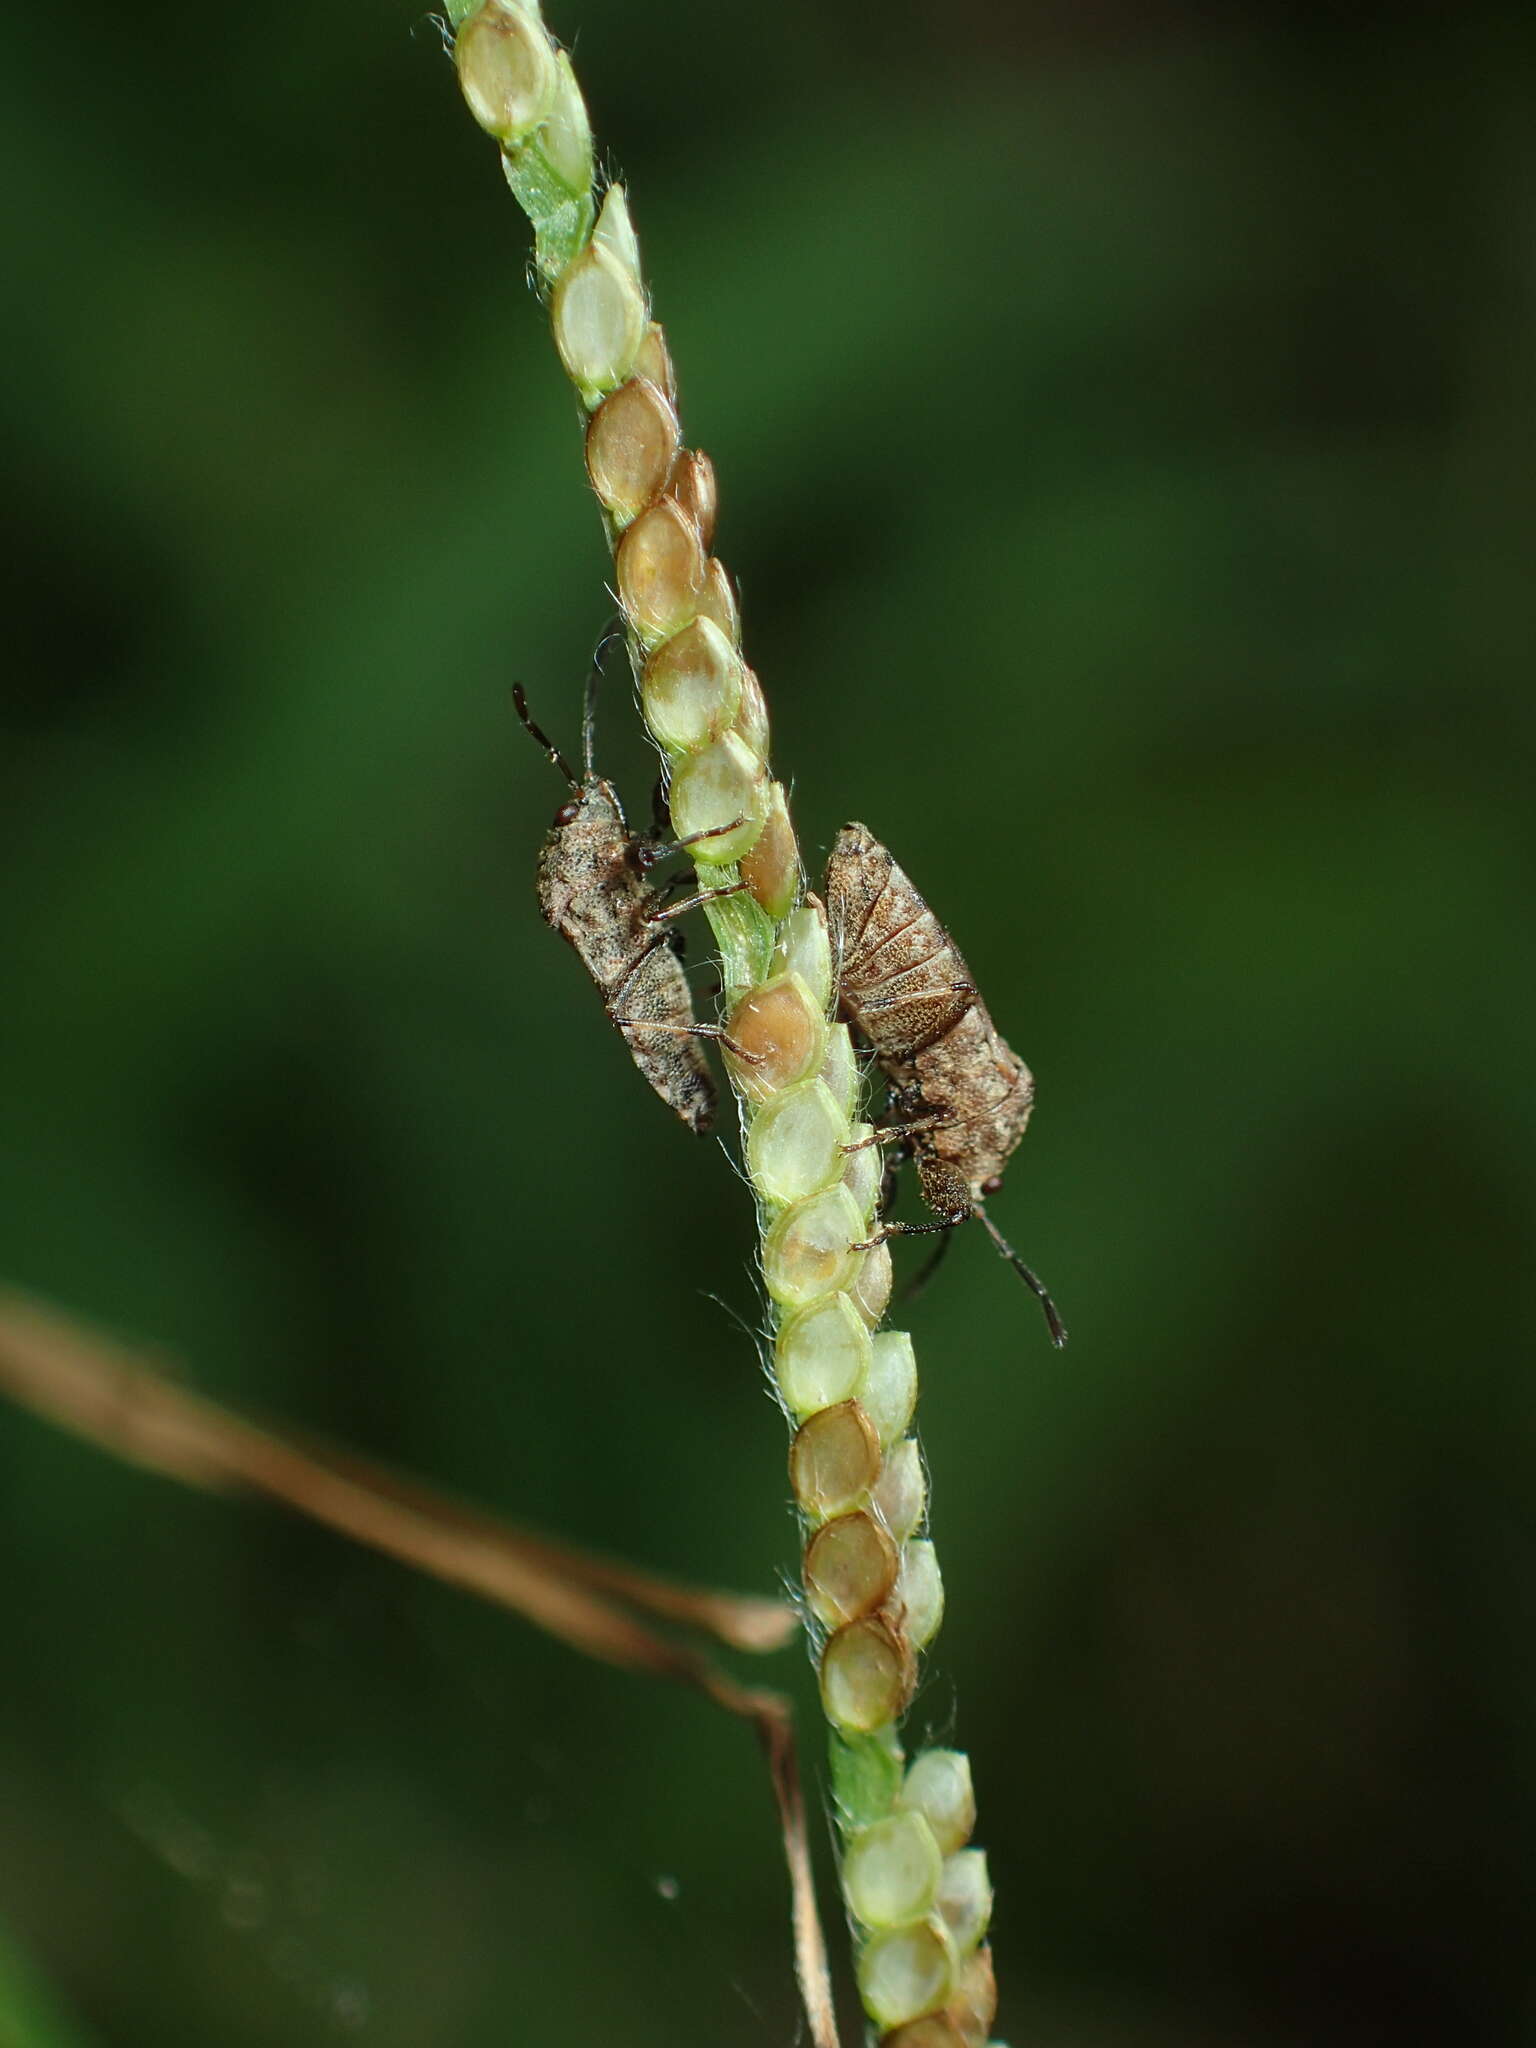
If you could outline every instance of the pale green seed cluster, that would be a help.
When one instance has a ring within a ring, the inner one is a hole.
[[[789,1474],[803,1525],[805,1602],[833,1744],[846,1904],[857,1932],[859,1989],[886,2048],[985,2048],[996,2002],[985,1938],[992,1903],[984,1853],[966,1847],[974,1820],[968,1761],[959,1751],[927,1750],[906,1766],[896,1728],[915,1687],[917,1656],[939,1627],[944,1593],[932,1543],[925,1538],[926,1476],[911,1425],[918,1383],[910,1337],[880,1327],[891,1292],[891,1256],[875,1236],[882,1163],[869,1126],[859,1120],[860,1075],[847,1027],[835,1021],[834,970],[823,906],[802,894],[802,868],[782,786],[770,777],[768,720],[762,690],[740,652],[740,618],[730,579],[712,552],[716,481],[707,457],[683,445],[667,342],[651,317],[626,197],[616,185],[595,206],[590,124],[568,59],[547,34],[535,0],[483,0],[457,26],[456,63],[469,109],[500,146],[509,183],[531,220],[558,353],[586,411],[586,468],[606,517],[646,724],[668,763],[671,824],[691,850],[704,889],[741,888],[706,905],[720,948],[728,1004],[726,1058],[743,1109],[746,1162],[761,1212],[763,1280],[775,1311],[773,1378],[794,1427]]]

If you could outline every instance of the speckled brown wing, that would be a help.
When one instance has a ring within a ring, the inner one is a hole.
[[[952,1030],[977,1000],[968,967],[936,916],[885,847],[862,824],[850,823],[840,830],[826,866],[826,900],[841,1008],[887,1065],[904,1064]]]
[[[700,1048],[688,982],[672,945],[664,938],[657,938],[610,995],[610,1014],[621,1031],[634,1062],[656,1092],[696,1133],[711,1125],[716,1109],[716,1089]]]
[[[1001,1175],[1027,1126],[1034,1099],[1034,1082],[1028,1068],[1002,1039],[984,1006],[978,1000],[951,1031],[921,1052],[915,1062],[917,1091],[926,1110],[941,1120],[915,1140],[914,1149],[930,1206],[941,1207],[929,1192],[930,1179],[937,1186],[944,1178],[964,1184],[970,1202],[981,1198],[988,1183]]]

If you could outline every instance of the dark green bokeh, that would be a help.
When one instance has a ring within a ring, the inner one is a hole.
[[[1324,2048],[1532,2042],[1533,1725],[1531,876],[1533,36],[1512,9],[1238,10],[1219,31],[1176,6],[730,10],[590,5],[562,15],[610,161],[625,168],[692,435],[716,457],[731,564],[812,860],[850,814],[885,836],[947,917],[1040,1084],[1041,1110],[995,1213],[1057,1290],[1074,1335],[1063,1359],[978,1233],[913,1311],[949,1618],[913,1723],[971,1748],[999,1893],[1000,2032],[1065,2048]],[[423,18],[89,8],[12,26],[2,83],[12,592],[1,796],[4,1273],[178,1357],[200,1386],[385,1456],[515,1516],[678,1573],[767,1590],[793,1559],[779,1425],[732,1309],[755,1319],[749,1210],[718,1151],[669,1125],[531,904],[531,859],[559,788],[510,715],[511,681],[569,739],[607,567],[514,209]],[[606,1670],[275,1513],[187,1496],[1,1412],[0,1914],[19,1958],[0,1974],[0,2041],[238,2048],[360,2035],[382,2048],[789,2043],[795,2020],[771,1804],[751,1738],[701,1704]],[[642,811],[649,770],[628,708],[612,705],[602,745]]]

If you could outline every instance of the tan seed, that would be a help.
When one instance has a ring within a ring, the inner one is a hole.
[[[997,1990],[990,1946],[984,1946],[976,1951],[961,1968],[959,1981],[947,2010],[947,2016],[954,2025],[964,2048],[985,2048],[996,2013]]]
[[[759,757],[767,761],[770,749],[770,731],[765,697],[755,672],[748,668],[745,673],[742,702],[737,721],[737,729],[747,743]]]
[[[739,608],[729,576],[717,558],[709,557],[699,600],[700,612],[714,621],[734,646],[739,646],[741,638]],[[766,759],[766,750],[758,749],[760,758]]]
[[[621,526],[627,525],[664,487],[678,442],[679,430],[675,412],[663,393],[644,378],[633,378],[605,400],[590,420],[586,440],[586,459],[589,476],[600,501]]]
[[[674,500],[663,496],[638,515],[624,533],[615,552],[620,602],[643,643],[650,648],[673,635],[697,615],[704,578],[704,555],[692,522]]]
[[[969,2044],[946,2014],[929,2014],[881,2036],[880,2048],[971,2048]]]
[[[670,492],[693,518],[703,546],[707,549],[712,546],[715,532],[718,498],[714,467],[708,455],[698,450],[684,450],[678,455],[669,486]]]
[[[887,1243],[880,1241],[862,1255],[862,1262],[850,1291],[857,1306],[871,1328],[876,1330],[886,1311],[893,1288],[893,1260]]]
[[[846,1626],[831,1637],[823,1652],[820,1677],[824,1711],[837,1727],[868,1733],[898,1718],[910,1698],[915,1681],[915,1667],[904,1646],[881,1616],[867,1616]]]
[[[880,1457],[877,1435],[856,1400],[849,1400],[812,1416],[795,1434],[789,1453],[789,1472],[796,1500],[802,1512],[814,1520],[845,1511],[866,1497],[878,1473]]]
[[[659,323],[650,322],[642,339],[635,363],[636,374],[645,377],[659,389],[672,405],[676,406],[677,392],[675,373],[663,329]]]
[[[825,1523],[812,1538],[804,1554],[803,1577],[811,1609],[826,1626],[836,1628],[872,1612],[884,1601],[895,1583],[898,1560],[896,1547],[883,1528],[866,1512],[853,1512]]]

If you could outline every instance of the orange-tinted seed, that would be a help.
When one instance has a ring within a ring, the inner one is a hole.
[[[798,847],[788,813],[782,784],[772,784],[769,809],[762,833],[740,864],[740,875],[753,897],[773,919],[782,921],[793,907],[800,888],[801,874]]]
[[[748,1058],[730,1060],[747,1095],[759,1101],[809,1075],[819,1063],[825,1043],[825,1020],[797,975],[785,975],[746,994],[732,1010],[727,1027],[730,1043],[742,1049]]]

